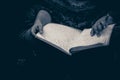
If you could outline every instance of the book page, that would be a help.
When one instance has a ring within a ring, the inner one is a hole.
[[[110,25],[105,29],[101,32],[101,36],[99,37],[95,36],[97,35],[93,36],[90,35],[91,29],[84,29],[81,33],[81,34],[75,37],[73,41],[72,39],[70,43],[72,45],[68,46],[71,47],[84,46],[88,46],[100,43],[104,45],[108,45],[109,43],[110,38],[114,25],[115,24],[111,25]]]
[[[75,35],[81,34],[81,30],[80,30],[73,28],[63,25],[52,23],[48,23],[50,24],[45,25],[43,29],[43,34],[38,33],[36,36],[40,38],[44,39],[60,47],[69,53],[69,48],[70,42],[77,36]]]
[[[48,23],[50,24],[45,25],[43,29],[43,34],[37,33],[37,35],[35,35],[39,38],[43,38],[42,39],[46,40],[51,43],[58,46],[58,47],[63,49],[64,50],[68,53],[69,53],[69,49],[73,47],[82,46],[88,46],[100,43],[103,43],[103,45],[108,45],[110,36],[111,36],[112,30],[114,25],[110,25],[104,30],[103,31],[100,37],[94,36],[92,38],[90,34],[91,28],[89,29],[84,29],[83,31],[70,27],[63,25],[52,23]]]

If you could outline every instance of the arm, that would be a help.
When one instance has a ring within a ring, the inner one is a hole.
[[[46,11],[44,10],[40,10],[37,15],[34,23],[33,26],[29,29],[25,31],[24,32],[22,35],[26,40],[30,40],[34,37],[37,32],[43,33],[43,26],[51,22],[51,18],[50,14]]]

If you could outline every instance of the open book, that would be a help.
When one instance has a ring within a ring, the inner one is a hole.
[[[50,45],[68,54],[69,55],[73,55],[71,54],[78,50],[79,51],[83,50],[97,47],[101,46],[105,46],[109,45],[109,42],[111,35],[114,25],[115,24],[110,25],[105,29],[102,31],[102,33],[100,37],[94,36],[92,38],[90,34],[91,28],[89,29],[85,29],[82,31],[78,29],[73,28],[68,26],[62,25],[60,24],[50,23],[46,25],[45,25],[43,29],[43,34],[40,34],[39,31],[36,35],[36,39],[37,38],[42,41],[49,44]]]

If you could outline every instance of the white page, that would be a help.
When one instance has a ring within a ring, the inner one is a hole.
[[[45,25],[43,29],[43,33],[44,32],[42,35],[38,33],[37,36],[42,38],[58,46],[62,48],[66,51],[69,52],[69,46],[68,48],[70,41],[71,43],[72,38],[73,40],[75,36],[79,34],[81,34],[81,30],[80,30],[73,28],[63,25],[52,23],[48,23],[50,24]]]
[[[46,25],[45,25],[43,29],[44,34],[43,32],[42,36],[39,32],[36,36],[38,37],[46,40],[60,47],[65,50],[65,51],[69,53],[69,49],[73,47],[80,46],[84,46],[91,45],[99,43],[103,43],[108,44],[109,40],[112,30],[112,29],[114,25],[111,25],[106,28],[103,32],[101,37],[96,37],[98,36],[91,37],[90,34],[91,29],[86,29],[82,31],[81,31],[77,29],[73,28],[63,25],[51,23],[50,23]]]
[[[102,43],[104,45],[109,45],[109,42],[110,38],[114,25],[113,23],[113,25],[109,25],[106,29],[103,30],[101,35],[102,36],[98,37],[96,35],[92,37],[91,38],[90,31],[91,33],[91,29],[84,29],[81,33],[81,34],[75,37],[74,40],[72,40],[70,44],[72,44],[68,47],[73,47],[82,46],[86,46],[93,45],[98,43]]]

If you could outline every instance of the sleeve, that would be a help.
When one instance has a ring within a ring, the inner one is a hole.
[[[116,0],[112,0],[109,2],[109,6],[108,6],[110,10],[109,13],[113,18],[114,22],[118,24],[120,24],[120,13],[119,9],[120,5],[120,2]]]
[[[24,27],[21,32],[19,38],[24,41],[26,42],[29,41],[27,42],[32,42],[32,41],[34,37],[31,33],[31,27],[33,26],[36,16],[40,9],[41,11],[42,7],[41,5],[36,5],[34,6],[30,9],[27,11],[24,22],[24,26],[23,24]]]
[[[25,19],[25,25],[26,29],[28,29],[33,25],[37,15],[40,10],[44,10],[51,14],[51,12],[48,8],[43,5],[36,5],[32,7],[27,13]]]
[[[24,28],[20,31],[19,37],[20,41],[27,45],[31,45],[32,47],[37,45],[39,42],[39,40],[38,40],[33,36],[31,32],[31,28],[33,25],[36,18],[37,14],[40,10],[45,10],[49,12],[50,12],[49,9],[42,5],[36,5],[32,7],[27,13],[25,18],[24,25],[23,24]]]
[[[119,10],[120,4],[119,0],[104,0],[96,1],[92,0],[95,2],[96,2],[96,4],[98,8],[102,13],[103,11],[103,14],[106,13],[104,14],[109,13],[111,17],[113,17],[114,22],[118,24],[119,22],[120,24],[120,11]],[[100,12],[100,14],[101,14],[101,13]]]

